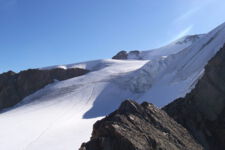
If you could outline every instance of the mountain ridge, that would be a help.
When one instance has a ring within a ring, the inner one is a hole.
[[[192,135],[207,149],[216,150],[223,150],[225,146],[225,139],[224,135],[225,131],[224,121],[225,109],[225,94],[224,96],[225,91],[224,87],[225,81],[223,77],[225,74],[225,65],[224,61],[225,57],[225,44],[222,49],[209,61],[205,68],[205,73],[203,77],[199,81],[194,89],[183,98],[178,99],[164,107],[163,109],[173,118],[179,123],[189,130]]]
[[[167,45],[162,47],[149,50],[141,51],[137,50],[127,51],[123,50],[119,52],[114,56],[113,55],[112,59],[130,60],[134,59],[135,60],[143,60],[160,59],[166,56],[177,53],[178,52],[196,42],[206,34],[197,34],[195,35],[188,35],[180,38],[174,41]]]
[[[98,121],[94,124],[93,129],[91,140],[87,143],[83,143],[79,150],[156,150],[160,149],[165,150],[203,150],[203,148],[197,143],[195,141],[185,128],[184,128],[177,123],[164,112],[164,111],[157,108],[152,104],[145,102],[139,105],[134,101],[130,100],[126,100],[122,102],[118,109],[107,116],[103,120]]]
[[[139,105],[136,102],[127,100],[122,103],[118,109],[94,124],[91,138],[88,142],[82,144],[80,150],[147,150],[145,149],[154,150],[162,149],[169,150],[201,150],[223,150],[225,146],[225,127],[224,125],[225,121],[224,117],[225,113],[225,87],[224,89],[225,82],[224,78],[225,72],[225,44],[209,62],[206,66],[204,75],[198,82],[195,88],[183,98],[180,98],[170,103],[161,109],[156,108],[155,106],[146,102]],[[168,116],[164,114],[162,114],[167,112]]]
[[[31,69],[17,73],[11,71],[5,72],[7,73],[0,74],[0,111],[3,109],[9,108],[13,106],[14,106],[20,102],[27,96],[41,89],[45,86],[56,81],[60,81],[79,76],[83,75],[89,72],[88,70],[87,70],[76,68],[66,70],[58,68],[54,68],[56,69],[49,70],[45,70]]]

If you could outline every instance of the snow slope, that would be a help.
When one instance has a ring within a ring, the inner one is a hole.
[[[111,81],[121,75],[139,68],[143,66],[148,61],[125,61],[105,60],[101,60],[96,62],[96,65],[93,65],[92,69],[100,66],[98,71],[94,71],[86,75],[59,82],[53,83],[24,99],[23,102],[10,111],[5,112],[0,115],[0,128],[5,130],[0,131],[0,150],[38,150],[42,149],[47,150],[69,150],[78,149],[82,142],[88,140],[91,134],[93,124],[99,117],[93,118],[91,114],[87,114],[86,119],[82,117],[93,105],[93,103],[96,99],[103,100],[107,97],[108,101],[115,101],[106,107],[103,107],[104,111],[110,112],[123,100],[127,98],[127,96],[133,94],[129,91],[124,91]],[[95,116],[104,115],[96,111],[92,114]]]
[[[201,38],[205,36],[205,34],[201,34],[199,35],[191,35],[185,36],[167,45],[160,48],[155,49],[151,50],[141,51],[132,51],[128,52],[128,59],[132,60],[133,59],[138,60],[136,59],[143,60],[148,60],[163,59],[167,57],[168,55],[175,54],[180,51],[196,42],[198,42]]]
[[[135,99],[139,101],[148,101],[160,107],[179,97],[183,96],[192,89],[197,81],[204,72],[204,67],[207,63],[223,45],[225,42],[225,23],[214,30],[205,35],[201,35],[196,42],[191,42],[185,37],[165,47],[152,51],[144,51],[139,53],[143,60],[139,60],[140,56],[136,58],[132,56],[132,60],[112,60],[112,59],[92,61],[74,64],[48,67],[43,69],[49,69],[59,67],[64,69],[78,67],[91,70],[91,72],[85,75],[67,80],[53,83],[25,98],[22,102],[12,109],[0,114],[0,128],[3,129],[0,133],[0,150],[37,150],[41,149],[48,150],[74,150],[79,148],[82,142],[87,141],[91,134],[93,123],[105,115],[113,111],[123,100],[128,98]]]

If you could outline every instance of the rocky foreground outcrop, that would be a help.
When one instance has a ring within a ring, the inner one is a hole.
[[[18,103],[24,98],[29,95],[49,84],[55,81],[56,80],[60,80],[58,81],[64,80],[82,75],[87,73],[90,71],[86,70],[77,68],[66,69],[56,68],[55,69],[47,70],[31,69],[17,73],[11,71],[4,73],[0,75],[0,110],[13,106]]]
[[[88,143],[83,143],[80,150],[199,150],[203,149],[192,137],[185,128],[180,125],[168,116],[164,111],[157,108],[151,104],[145,102],[140,105],[133,101],[127,100],[122,103],[118,110],[115,111],[105,118],[95,123],[91,139]]]
[[[171,103],[163,108],[167,113],[179,123],[189,130],[192,135],[196,138],[197,141],[203,145],[205,149],[216,150],[225,150],[225,45],[209,62],[205,68],[205,72],[203,77],[199,81],[196,86],[185,98],[181,98]]]

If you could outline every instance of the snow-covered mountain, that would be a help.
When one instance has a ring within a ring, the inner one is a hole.
[[[191,35],[185,36],[167,45],[160,48],[150,50],[142,51],[135,50],[127,52],[128,51],[121,51],[116,55],[112,58],[114,59],[131,60],[148,60],[163,59],[167,57],[168,55],[175,54],[180,51],[194,43],[201,39],[206,34],[202,34],[198,35]]]
[[[187,36],[159,49],[144,51],[127,53],[127,60],[118,60],[114,59],[98,60],[74,64],[47,67],[42,69],[62,68],[66,69],[71,68],[81,68],[90,70],[90,73],[63,81],[57,81],[45,87],[24,99],[20,104],[8,111],[0,114],[0,128],[5,129],[0,132],[0,149],[7,150],[37,150],[41,149],[50,150],[69,150],[78,149],[83,141],[87,141],[91,133],[93,123],[97,120],[111,112],[125,99],[135,99],[140,102],[147,101],[152,103],[160,107],[167,104],[178,97],[182,97],[192,89],[197,81],[204,72],[204,67],[207,63],[225,43],[225,23],[207,34],[191,36]]]

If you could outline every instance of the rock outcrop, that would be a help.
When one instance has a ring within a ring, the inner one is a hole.
[[[116,54],[116,55],[111,58],[113,59],[123,60],[132,59],[142,59],[140,56],[140,51],[136,50],[132,50],[134,51],[128,51],[130,52],[125,51],[121,51]]]
[[[126,60],[128,57],[128,53],[125,51],[121,51],[119,52],[114,56],[111,58],[113,59]]]
[[[187,94],[185,98],[181,98],[171,103],[163,108],[167,113],[179,123],[189,130],[192,135],[196,138],[197,141],[203,145],[205,149],[216,150],[225,150],[225,45],[209,62],[205,68],[205,72],[203,76],[199,81],[194,89],[188,94]]]
[[[82,144],[80,150],[200,150],[203,148],[198,144],[195,141],[185,128],[177,123],[167,115],[164,111],[157,108],[151,104],[145,102],[140,105],[133,101],[125,100],[117,110],[105,118],[95,123],[91,139],[89,142]]]
[[[64,80],[75,77],[85,74],[90,71],[86,70],[77,68],[65,69],[57,68],[55,69],[47,70],[31,69],[24,71],[19,72],[21,73],[15,73],[11,71],[4,73],[0,75],[0,110],[13,106],[19,102],[24,98],[29,95],[49,84],[55,81],[56,80],[60,80],[58,81]]]

